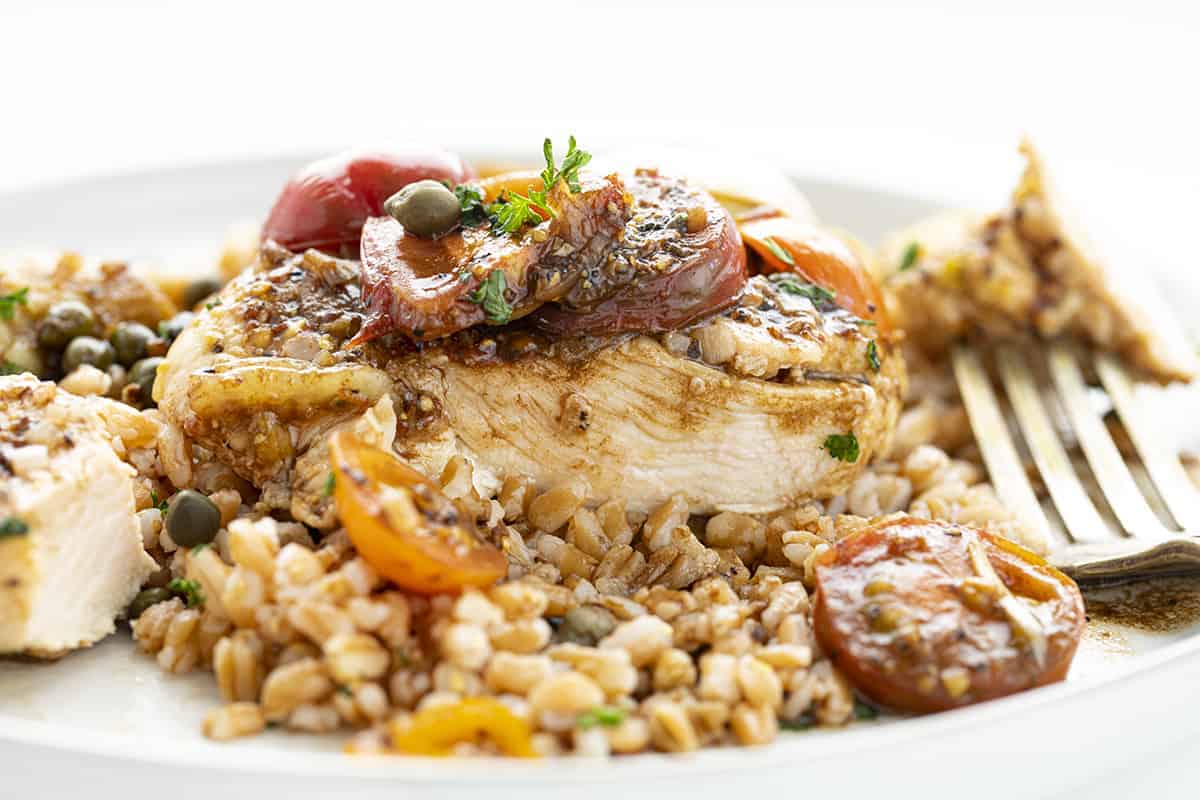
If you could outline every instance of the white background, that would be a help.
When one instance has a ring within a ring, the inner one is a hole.
[[[481,147],[526,140],[533,157],[542,136],[575,133],[586,146],[637,137],[693,142],[769,156],[814,175],[863,177],[933,195],[993,205],[1013,180],[1015,141],[1026,130],[1070,161],[1093,183],[1076,202],[1123,209],[1127,237],[1144,246],[1147,258],[1173,253],[1178,270],[1193,269],[1200,194],[1200,22],[1194,2],[863,3],[775,6],[745,2],[626,2],[607,6],[498,0],[479,6],[457,0],[371,3],[334,0],[317,5],[209,2],[89,4],[0,2],[0,191],[91,173],[234,156],[304,152],[412,135]],[[1132,772],[1102,780],[1089,797],[1184,797],[1200,792],[1200,744]],[[1018,765],[1001,765],[1021,797]]]

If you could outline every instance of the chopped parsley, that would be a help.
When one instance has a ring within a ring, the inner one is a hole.
[[[542,223],[542,216],[537,211],[543,211],[553,217],[555,212],[545,203],[545,192],[531,191],[528,197],[515,192],[505,191],[499,200],[490,206],[489,211],[494,229],[499,232],[513,234],[526,225],[536,225]]]
[[[6,320],[10,320],[14,319],[16,306],[21,305],[27,305],[29,287],[24,287],[8,294],[0,295],[0,319]]]
[[[468,295],[468,300],[482,307],[487,322],[497,325],[502,325],[508,323],[512,316],[512,307],[505,298],[505,291],[507,287],[505,273],[500,269],[493,269],[476,289]]]
[[[151,499],[153,507],[157,509],[161,514],[165,516],[169,508],[169,502],[165,499],[161,499],[155,490],[151,490]]]
[[[469,185],[460,185],[453,188],[454,193],[459,202],[461,215],[460,224],[466,227],[478,227],[488,220],[488,208],[484,202],[482,192],[478,187]]]
[[[881,364],[878,352],[877,344],[875,340],[871,340],[868,344],[866,353],[868,365],[873,371],[877,372],[881,369]]]
[[[861,700],[856,699],[854,707],[854,718],[857,720],[870,720],[875,719],[879,716],[879,712],[876,708]]]
[[[771,237],[764,237],[763,242],[769,251],[779,260],[788,266],[795,267],[795,261],[792,255],[780,245]]]
[[[577,719],[577,726],[584,731],[598,726],[614,727],[620,724],[625,718],[626,714],[624,710],[611,706],[599,706],[580,715]]]
[[[532,190],[526,195],[506,190],[499,199],[488,207],[487,212],[496,232],[514,234],[526,225],[536,225],[542,223],[542,213],[553,218],[557,214],[548,202],[548,193],[558,181],[565,181],[571,194],[581,191],[578,171],[592,159],[591,153],[578,149],[573,134],[568,141],[568,148],[560,167],[555,165],[552,143],[549,138],[544,139],[543,150],[546,166],[540,174],[543,184],[542,190]],[[460,196],[460,205],[464,202]]]
[[[571,193],[577,193],[581,191],[579,180],[579,172],[581,168],[590,162],[592,157],[590,153],[577,149],[575,137],[571,135],[568,140],[568,148],[563,160],[561,168],[555,168],[551,138],[545,138],[543,146],[543,153],[546,163],[546,168],[540,173],[546,192],[559,180],[565,180]]]
[[[855,463],[858,459],[860,452],[859,442],[853,433],[846,434],[833,434],[828,436],[823,443],[823,448],[834,458],[849,463]]]
[[[221,306],[222,302],[220,298],[218,298],[205,304],[205,307],[207,310],[211,310],[216,307]]]
[[[20,374],[26,370],[19,365],[9,360],[0,361],[0,375],[13,375]]]
[[[189,552],[192,554],[195,554],[200,552],[206,548],[210,547],[212,544],[205,542],[192,547]]]
[[[0,524],[0,539],[24,535],[28,533],[29,527],[27,523],[15,516],[8,516]]]
[[[898,269],[902,272],[910,269],[915,266],[920,256],[921,247],[919,243],[914,241],[909,244],[904,251]]]
[[[166,588],[174,595],[183,599],[187,608],[203,606],[205,599],[200,586],[198,582],[191,580],[179,578],[175,578],[168,583]]]
[[[779,724],[781,729],[791,731],[807,731],[817,726],[817,722],[814,716],[810,714],[804,714],[792,720],[781,720]]]
[[[793,273],[774,273],[769,279],[776,289],[788,294],[804,297],[812,301],[814,305],[832,303],[836,297],[835,293],[814,284],[806,282]]]
[[[334,473],[330,472],[327,476],[323,487],[322,496],[327,498],[333,495],[336,484],[336,478]]]

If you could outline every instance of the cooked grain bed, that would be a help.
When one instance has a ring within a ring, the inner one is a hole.
[[[348,744],[355,753],[388,750],[388,722],[418,710],[472,696],[494,696],[533,726],[533,746],[540,755],[597,755],[687,751],[709,746],[766,744],[785,727],[842,726],[857,717],[854,691],[821,651],[812,633],[809,598],[815,556],[874,517],[901,512],[987,526],[1019,538],[1020,534],[986,482],[952,380],[944,370],[927,365],[916,368],[891,457],[868,468],[844,496],[759,517],[725,512],[705,520],[689,519],[683,502],[675,498],[641,520],[614,503],[585,508],[586,484],[571,478],[539,495],[525,480],[509,479],[495,498],[475,495],[468,463],[453,460],[440,478],[446,492],[487,522],[510,561],[509,580],[484,592],[422,598],[389,587],[355,552],[343,530],[313,544],[302,525],[255,517],[230,490],[220,498],[226,525],[211,548],[158,550],[172,574],[198,582],[207,601],[189,610],[178,598],[151,607],[134,623],[134,639],[168,671],[213,670],[223,702],[204,721],[204,734],[221,740],[256,734],[272,724],[313,733],[353,732]],[[460,755],[489,753],[486,741],[459,745]],[[604,709],[602,724],[579,725],[579,719]],[[148,519],[147,539],[169,539]]]

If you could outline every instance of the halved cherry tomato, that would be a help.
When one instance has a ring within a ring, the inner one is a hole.
[[[445,180],[453,185],[474,179],[474,171],[457,155],[441,149],[409,145],[382,151],[349,150],[309,164],[290,179],[276,200],[264,224],[262,236],[295,251],[314,247],[346,258],[357,256],[362,225],[368,217],[380,215],[385,200],[405,185],[423,179]]]
[[[330,456],[335,479],[335,500],[341,521],[361,556],[381,574],[403,588],[422,593],[456,592],[468,588],[492,585],[507,572],[507,560],[500,551],[480,538],[473,520],[465,516],[434,483],[389,453],[365,443],[351,432],[343,429],[329,438]]]
[[[416,712],[409,717],[396,720],[389,725],[389,733],[393,749],[405,754],[435,756],[452,755],[455,744],[476,742],[481,736],[486,736],[507,756],[528,758],[538,756],[532,745],[532,731],[529,723],[520,718],[501,702],[493,698],[475,697],[465,699],[453,704],[432,706]]]
[[[839,238],[811,224],[775,212],[748,215],[741,220],[739,225],[742,237],[748,246],[761,257],[764,272],[795,272],[810,282],[834,293],[834,303],[863,319],[875,322],[885,333],[889,328],[879,287],[852,249]]]
[[[1068,577],[1031,552],[999,536],[948,523],[908,518],[877,523],[846,537],[817,559],[814,628],[821,646],[850,682],[871,700],[897,710],[924,713],[963,706],[1062,680],[1066,675],[1085,627],[1084,605],[1079,590]]]

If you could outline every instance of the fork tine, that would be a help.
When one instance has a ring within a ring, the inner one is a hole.
[[[1048,359],[1051,375],[1085,456],[1107,501],[1121,524],[1130,535],[1146,537],[1165,537],[1168,532],[1149,506],[1125,464],[1124,460],[1093,406],[1079,365],[1070,347],[1060,342],[1048,346]]]
[[[1103,520],[1078,478],[1050,418],[1024,355],[1011,346],[996,350],[997,363],[1005,389],[1033,458],[1072,540],[1077,543],[1094,543],[1111,539],[1111,526]]]
[[[1200,530],[1200,496],[1185,472],[1174,449],[1163,445],[1167,440],[1161,436],[1152,422],[1138,405],[1133,382],[1128,373],[1115,357],[1102,353],[1095,358],[1098,374],[1156,489],[1177,523],[1184,530]]]
[[[1016,514],[1034,536],[1044,543],[1050,543],[1050,526],[1025,472],[987,374],[976,352],[965,345],[957,345],[952,354],[953,367],[962,399],[994,487],[1000,497]]]

